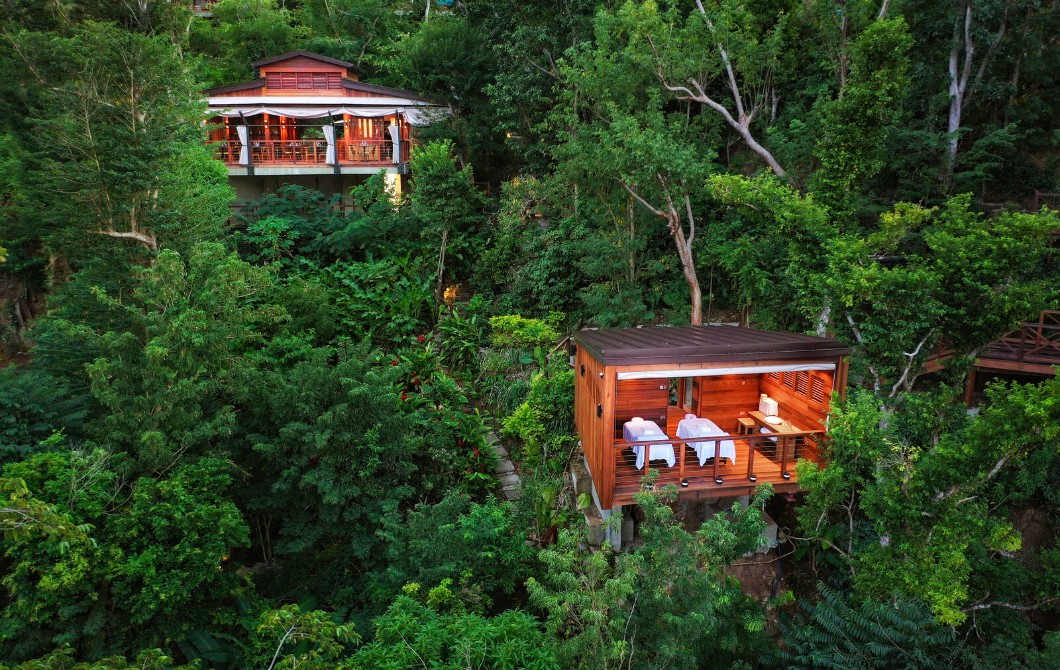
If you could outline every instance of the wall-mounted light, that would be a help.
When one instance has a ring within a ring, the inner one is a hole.
[[[597,374],[600,378],[604,378],[604,374],[605,373],[601,372]]]
[[[685,479],[682,479],[680,483],[681,487],[685,488],[689,487],[689,482],[686,477]]]

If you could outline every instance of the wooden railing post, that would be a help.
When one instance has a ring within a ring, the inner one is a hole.
[[[748,454],[748,480],[752,482],[756,482],[757,478],[753,468],[754,458],[757,447],[758,437],[753,435],[748,438],[749,453]]]
[[[679,484],[683,487],[687,485],[685,475],[685,444],[680,444],[674,443],[673,448],[677,449],[678,469]]]

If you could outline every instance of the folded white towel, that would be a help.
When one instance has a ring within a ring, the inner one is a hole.
[[[695,414],[691,413],[687,413],[684,418],[687,419],[696,419],[697,417]]]
[[[644,419],[640,417],[634,417],[631,419],[631,423],[643,423]]]

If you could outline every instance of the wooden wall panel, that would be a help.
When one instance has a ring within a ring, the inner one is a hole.
[[[693,410],[698,416],[708,418],[722,429],[731,433],[737,433],[737,417],[747,417],[747,413],[757,409],[759,393],[759,375],[720,375],[722,376],[698,377],[693,379]]]
[[[610,502],[607,482],[613,480],[614,461],[610,451],[611,441],[606,438],[610,433],[605,430],[604,401],[606,379],[600,375],[605,370],[601,364],[578,347],[575,358],[575,423],[594,485],[605,509],[609,508]],[[600,415],[596,414],[599,405]]]
[[[642,380],[617,380],[615,416],[616,429],[620,432],[623,423],[635,417],[657,422],[661,426],[665,426],[667,407],[669,403],[669,379],[644,379]]]

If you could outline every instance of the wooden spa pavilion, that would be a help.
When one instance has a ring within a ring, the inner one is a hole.
[[[660,473],[655,485],[676,484],[682,498],[707,499],[748,495],[761,483],[770,482],[778,493],[800,491],[795,466],[798,458],[822,463],[821,448],[833,390],[842,398],[845,390],[850,348],[835,340],[806,335],[728,326],[653,327],[582,330],[574,336],[575,420],[598,508],[604,513],[630,503],[649,467]],[[776,403],[768,414],[760,412],[763,393]]]

